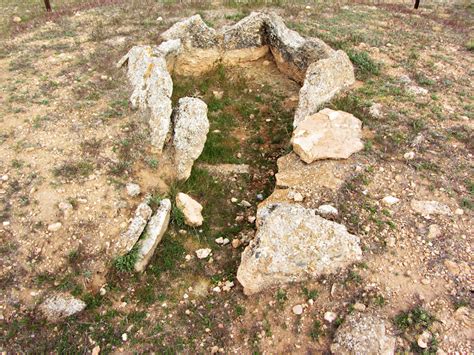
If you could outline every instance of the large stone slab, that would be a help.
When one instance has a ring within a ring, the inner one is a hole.
[[[127,230],[123,233],[120,236],[117,247],[117,254],[121,255],[129,252],[133,247],[136,243],[140,237],[152,214],[152,210],[149,206],[145,200],[137,208],[134,216]]]
[[[174,131],[173,144],[175,151],[175,155],[174,159],[176,168],[176,176],[178,180],[185,180],[190,176],[193,164],[202,152],[204,147],[209,129],[209,122],[207,116],[207,105],[201,100],[196,98],[186,97],[179,100],[175,118],[175,126]]]
[[[342,325],[338,329],[335,336],[333,344],[331,346],[331,352],[335,354],[347,355],[352,354],[366,354],[389,355],[394,354],[396,338],[388,333],[384,321],[376,316],[364,313],[354,312],[347,317]]]
[[[80,312],[86,308],[86,303],[79,299],[77,299],[70,295],[66,293],[57,293],[46,298],[38,307],[39,311],[51,322],[56,322],[62,320],[75,314]]]
[[[322,275],[332,273],[360,259],[362,254],[359,244],[359,238],[349,233],[345,226],[325,219],[317,215],[315,210],[296,205],[283,203],[279,204],[268,204],[258,208],[257,215],[257,232],[255,238],[244,250],[237,274],[237,278],[244,288],[244,293],[248,295],[253,294],[273,286],[290,282],[302,281]]]
[[[346,159],[352,154],[363,149],[364,146],[361,140],[361,134],[362,122],[351,114],[343,111],[336,111],[329,109],[324,109],[317,113],[306,117],[295,129],[291,140],[295,153],[299,155],[302,160],[307,163],[312,163],[313,161],[331,158],[336,159]]]
[[[354,70],[351,62],[346,53],[342,49],[334,52],[327,58],[311,63],[306,72],[306,76],[302,87],[299,94],[299,100],[297,109],[295,114],[294,125],[296,127],[308,116],[318,112],[322,105],[332,99],[335,95],[355,82]]]
[[[154,215],[150,219],[147,225],[142,239],[138,241],[138,249],[137,260],[134,266],[135,271],[140,272],[144,271],[154,253],[156,248],[160,242],[168,227],[170,219],[171,205],[171,201],[168,199],[163,199]]]
[[[172,80],[167,68],[167,63],[165,57],[169,52],[175,50],[177,43],[170,43],[169,48],[165,46],[160,47],[142,46],[135,46],[119,61],[118,66],[128,63],[128,68],[127,75],[133,89],[130,99],[132,106],[149,113],[148,117],[151,133],[151,143],[160,151],[162,151],[165,140],[170,128],[170,117],[172,112],[171,99],[173,85]]]

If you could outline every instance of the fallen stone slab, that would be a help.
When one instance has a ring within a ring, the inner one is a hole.
[[[208,109],[206,104],[201,100],[196,98],[186,97],[179,100],[174,120],[175,124],[173,142],[175,153],[174,159],[176,167],[176,176],[178,180],[186,180],[189,178],[194,162],[203,151],[209,129],[209,122],[207,116]]]
[[[295,129],[291,140],[295,153],[298,154],[303,161],[309,164],[316,160],[327,159],[346,159],[352,154],[361,150],[364,146],[361,140],[361,132],[362,122],[351,114],[343,111],[336,111],[326,108],[315,114],[306,117]]]
[[[184,216],[185,224],[189,226],[196,227],[201,226],[203,222],[203,217],[201,213],[203,208],[201,204],[192,198],[188,195],[183,193],[178,193],[176,197],[176,204],[178,208],[182,211]]]
[[[358,312],[354,312],[347,317],[342,325],[338,329],[335,335],[334,341],[330,348],[332,353],[337,354],[371,354],[390,355],[395,353],[395,338],[387,331],[384,320],[372,315]]]
[[[335,95],[355,82],[354,70],[351,62],[345,51],[339,50],[334,52],[328,57],[310,64],[307,70],[303,85],[299,94],[299,101],[294,120],[294,127],[297,127],[306,117],[319,111],[322,105],[332,99]]]
[[[315,210],[305,208],[299,205],[283,203],[265,205],[257,210],[257,234],[243,252],[240,265],[237,272],[237,278],[244,288],[244,294],[250,295],[276,285],[307,280],[325,274],[333,273],[355,261],[359,260],[362,255],[358,237],[348,233],[345,226],[325,219],[317,215]]]
[[[55,322],[59,321],[78,313],[82,311],[86,308],[86,303],[79,299],[75,298],[71,295],[66,293],[57,293],[46,298],[38,307],[43,316],[47,318],[48,321]]]
[[[436,201],[416,200],[411,200],[411,206],[414,211],[424,216],[428,217],[432,215],[450,215],[452,210],[446,205]]]
[[[171,208],[171,201],[168,199],[163,199],[154,215],[150,219],[146,227],[143,237],[138,242],[138,248],[137,259],[134,266],[135,271],[140,272],[144,271],[154,253],[156,248],[162,239],[169,225]]]
[[[145,200],[137,208],[134,216],[127,230],[120,236],[117,249],[119,254],[125,254],[129,252],[133,247],[136,243],[140,237],[152,214],[152,210],[149,206]]]

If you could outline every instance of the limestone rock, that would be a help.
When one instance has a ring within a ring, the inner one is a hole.
[[[251,14],[240,20],[240,21],[224,30],[223,35],[223,46],[224,50],[230,50],[247,48],[252,47],[260,47],[266,45],[264,37],[265,28],[264,27],[266,23],[269,19],[269,15],[258,12],[252,12]]]
[[[334,51],[322,41],[316,38],[305,39],[296,32],[288,28],[284,23],[282,18],[276,14],[272,14],[267,22],[266,31],[266,40],[274,57],[278,68],[297,82],[302,83],[304,79],[306,71],[311,63],[319,61],[321,59],[328,58]]]
[[[125,232],[121,234],[118,245],[118,253],[124,254],[130,251],[136,243],[140,237],[147,223],[150,218],[152,213],[151,209],[146,202],[142,202],[136,209],[134,217],[131,222],[128,228]]]
[[[151,142],[158,150],[162,150],[165,140],[170,128],[170,117],[172,112],[171,105],[171,97],[173,86],[172,80],[167,68],[167,64],[163,53],[164,49],[159,50],[157,47],[145,46],[135,46],[119,61],[118,66],[128,63],[128,78],[133,89],[130,100],[133,106],[150,113],[149,114],[149,123],[151,131]]]
[[[59,231],[62,227],[62,223],[60,222],[57,222],[53,223],[49,225],[48,226],[48,231],[53,232]]]
[[[81,300],[77,299],[70,295],[65,293],[58,293],[49,297],[42,303],[37,307],[40,311],[49,321],[54,322],[61,320],[80,312],[86,308],[86,303]]]
[[[204,147],[209,129],[209,122],[207,116],[207,106],[201,99],[186,97],[179,99],[178,106],[175,118],[175,125],[173,143],[175,150],[175,162],[178,180],[186,180],[190,175],[194,162],[200,155]]]
[[[353,84],[355,81],[354,70],[351,62],[346,53],[342,50],[338,50],[331,54],[328,58],[320,60],[309,65],[304,82],[299,95],[299,103],[295,114],[294,125],[296,127],[308,116],[317,112],[323,104],[327,102],[339,92]]]
[[[315,210],[305,208],[301,206],[283,203],[265,205],[257,210],[257,232],[255,237],[243,252],[241,262],[237,274],[237,278],[243,286],[245,294],[250,295],[272,286],[285,283],[301,281],[316,277],[320,275],[332,273],[354,261],[359,260],[362,254],[359,244],[359,238],[348,233],[345,226],[327,220],[315,214]]]
[[[339,159],[345,159],[355,152],[360,151],[364,146],[361,140],[361,130],[362,122],[351,114],[341,111],[336,111],[326,108],[315,114],[308,117],[299,123],[298,127],[294,130],[291,142],[294,150],[304,162],[311,163],[316,160],[332,158]]]
[[[176,204],[179,209],[183,212],[185,221],[186,224],[193,227],[201,226],[203,222],[203,218],[201,212],[203,208],[201,204],[200,204],[188,195],[183,193],[179,193],[176,197]]]
[[[134,197],[139,195],[140,193],[140,187],[138,184],[132,183],[127,183],[126,186],[126,190],[128,195]]]
[[[414,211],[428,218],[430,215],[450,215],[452,210],[446,205],[436,201],[431,201],[411,200],[411,206]]]
[[[134,266],[135,271],[140,272],[144,271],[154,253],[156,248],[160,242],[168,227],[170,218],[171,206],[171,201],[168,199],[163,199],[160,203],[160,205],[155,213],[149,221],[145,231],[143,239],[138,241],[139,247],[137,256],[137,260]]]
[[[211,253],[213,251],[209,248],[202,248],[204,249],[199,249],[195,251],[196,255],[198,258],[199,259],[204,259],[208,257]]]
[[[384,321],[377,317],[369,314],[354,312],[347,317],[342,325],[337,330],[333,344],[331,346],[331,352],[335,354],[376,354],[385,355],[394,354],[395,348],[395,338],[387,332]]]
[[[320,215],[325,216],[331,216],[329,215],[337,216],[338,214],[338,210],[334,207],[332,205],[326,204],[318,207],[317,211]]]
[[[173,40],[180,39],[184,42],[188,42],[193,48],[210,48],[216,46],[218,43],[215,30],[206,25],[199,14],[198,14],[178,22],[160,35],[163,40]]]

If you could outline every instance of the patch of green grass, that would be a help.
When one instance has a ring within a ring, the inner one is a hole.
[[[376,62],[371,58],[367,52],[363,51],[349,50],[347,53],[350,59],[356,67],[356,75],[358,78],[363,80],[368,78],[373,75],[380,75],[380,64]]]
[[[280,308],[282,308],[284,304],[288,299],[287,295],[285,291],[281,289],[279,289],[276,294],[276,296],[277,304],[278,304]]]
[[[238,304],[235,307],[235,312],[237,316],[242,316],[244,315],[246,311],[245,307]]]
[[[400,330],[405,331],[413,329],[413,330],[420,331],[429,328],[433,323],[437,319],[421,307],[416,307],[412,309],[404,312],[402,312],[395,317],[394,322],[395,324]]]
[[[160,276],[163,272],[172,272],[176,270],[178,262],[182,259],[186,252],[186,250],[183,245],[181,241],[168,235],[167,234],[162,241],[155,252],[156,257],[153,259],[148,268],[150,272],[156,276]]]
[[[314,300],[318,297],[319,293],[317,290],[309,290],[308,288],[304,287],[303,286],[302,291],[303,293],[307,299],[307,300],[311,299]]]
[[[235,137],[227,136],[223,134],[210,132],[208,135],[203,151],[199,159],[200,161],[213,164],[222,163],[237,163],[238,161],[236,155],[239,149],[239,142]]]
[[[310,330],[309,335],[313,341],[314,341],[318,340],[321,335],[323,334],[322,325],[320,321],[318,320],[314,320],[311,326]]]
[[[138,246],[136,243],[135,246],[127,253],[125,255],[119,256],[113,261],[113,265],[116,270],[123,273],[129,273],[133,271],[134,270],[134,266],[138,258]]]

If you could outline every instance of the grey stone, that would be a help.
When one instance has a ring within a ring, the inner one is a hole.
[[[204,147],[209,129],[209,122],[207,116],[207,106],[201,99],[186,97],[179,100],[175,118],[175,126],[174,131],[173,144],[175,151],[175,155],[174,159],[176,167],[176,176],[178,180],[185,180],[190,176],[193,164],[202,152]]]
[[[331,346],[331,352],[335,354],[370,354],[385,355],[394,354],[395,350],[395,337],[389,334],[386,329],[385,322],[381,319],[375,316],[369,314],[354,312],[347,317],[342,325],[338,329],[335,336],[333,344]]]
[[[135,271],[140,272],[144,271],[154,253],[156,248],[160,242],[168,227],[170,218],[171,206],[171,201],[168,199],[163,199],[160,203],[160,205],[155,213],[148,222],[143,238],[138,241],[138,249],[137,260],[134,267]]]
[[[332,99],[337,93],[353,84],[355,80],[354,72],[352,64],[346,53],[342,50],[338,50],[330,55],[329,57],[310,64],[307,70],[303,85],[300,91],[298,106],[295,114],[294,125],[296,127],[308,116],[318,112],[322,105]]]
[[[81,300],[77,299],[70,295],[65,293],[57,293],[46,298],[38,307],[40,311],[48,320],[52,322],[56,322],[66,318],[80,312],[86,308],[86,303]]]
[[[120,236],[117,248],[118,248],[118,253],[124,254],[130,251],[136,243],[140,237],[147,223],[151,216],[152,212],[151,208],[148,206],[147,202],[142,202],[136,209],[134,217],[131,222],[127,230]]]
[[[255,237],[243,252],[241,262],[237,272],[237,277],[244,288],[244,293],[248,295],[256,293],[269,287],[290,282],[296,282],[335,272],[340,269],[361,258],[362,253],[359,243],[359,238],[348,233],[345,226],[325,219],[315,214],[315,210],[305,208],[301,206],[284,203],[269,204],[259,208],[257,212],[257,232]]]

